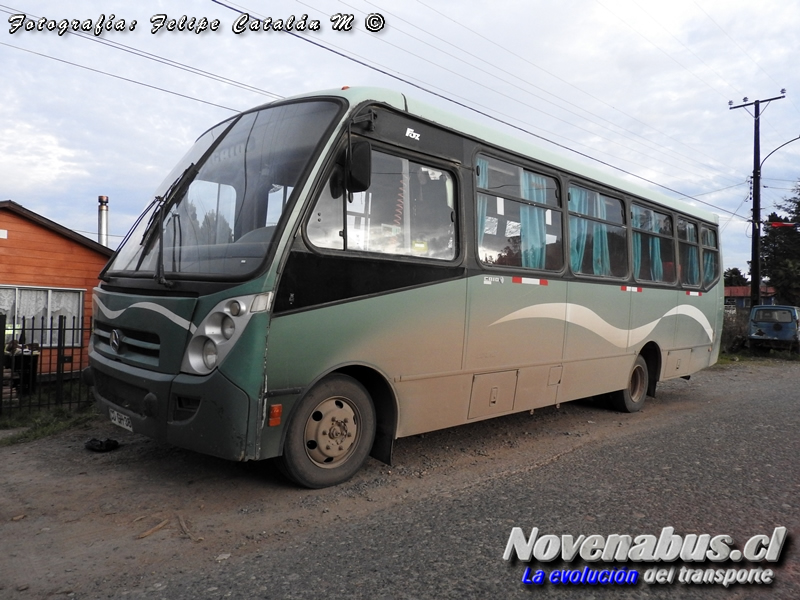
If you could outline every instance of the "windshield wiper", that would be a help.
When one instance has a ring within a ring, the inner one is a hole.
[[[163,223],[164,213],[169,210],[176,201],[182,197],[188,187],[195,178],[199,170],[197,163],[192,163],[171,185],[163,196],[157,196],[154,201],[158,203],[151,217],[141,243],[142,248],[136,270],[139,270],[144,259],[148,254],[156,235],[159,246],[158,248],[157,263],[154,276],[156,282],[167,287],[171,287],[173,283],[166,279],[163,261]]]

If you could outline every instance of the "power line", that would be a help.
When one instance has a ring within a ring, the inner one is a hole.
[[[696,194],[693,197],[708,195],[717,193],[738,187],[748,184],[748,180],[734,185],[707,192]]]
[[[724,212],[731,212],[653,181],[574,149],[537,134],[527,129],[498,118],[491,114],[476,109],[472,106],[454,100],[449,96],[431,91],[429,87],[425,87],[353,58],[343,53],[334,51],[322,44],[316,43],[305,37],[297,35],[292,32],[287,32],[304,41],[311,43],[345,58],[389,76],[481,115],[532,136],[636,178],[685,197],[702,203]],[[210,77],[219,81],[276,97],[280,97],[275,94],[200,70],[159,56],[129,48],[123,45],[82,35],[84,37],[148,59],[153,60],[203,76]],[[234,112],[240,112],[235,109],[169,90],[54,57],[4,43],[3,45],[50,59],[153,89],[182,97]],[[231,10],[242,12],[216,0],[211,1]]]
[[[408,79],[371,65],[366,62],[347,55],[342,52],[332,49],[317,41],[288,30],[285,33],[372,70],[425,92],[470,111],[517,130],[558,147],[660,188],[708,206],[720,211],[736,215],[730,211],[694,197],[602,160],[564,145],[533,132],[523,127],[501,119],[493,115],[462,102],[457,101],[450,97],[413,82]],[[214,3],[240,14],[253,14],[231,6],[220,0],[210,0]]]
[[[66,33],[125,52],[153,61],[223,83],[231,85],[256,93],[269,96],[275,99],[282,99],[283,96],[216,74],[155,54],[134,48],[115,41],[89,35],[83,32],[67,29]],[[0,4],[0,11],[9,14],[22,14],[22,11]],[[41,17],[26,13],[26,19],[37,20]]]
[[[631,131],[566,99],[550,92],[487,60],[439,37],[434,35],[440,41],[456,49],[461,53],[488,65],[493,69],[490,71],[477,67],[474,62],[468,62],[460,57],[445,51],[393,25],[394,30],[399,31],[412,39],[467,65],[473,70],[476,69],[509,85],[525,93],[525,91],[516,81],[542,92],[556,99],[557,102],[536,94],[531,94],[536,98],[570,114],[595,124],[603,129],[617,133],[622,132],[621,136],[650,150],[655,150],[666,156],[670,156],[687,165],[696,165],[697,161],[675,150],[666,151],[663,145],[657,146],[646,137]],[[612,144],[623,146],[622,142],[600,135],[595,132],[578,125],[573,121],[568,121],[525,102],[518,97],[505,94],[494,88],[490,88],[458,72],[446,68],[439,64],[439,68],[443,69],[474,84],[525,106],[570,126],[607,141]],[[367,0],[367,3],[433,37],[430,32],[394,14]],[[381,41],[422,60],[426,59],[381,39]],[[514,82],[497,76],[498,72],[513,76]],[[594,118],[588,118],[564,106],[570,106]],[[646,156],[655,157],[645,153],[640,153]],[[507,52],[504,47],[495,45]],[[459,24],[451,18],[452,22]],[[604,121],[607,125],[598,121]]]
[[[687,45],[682,42],[679,38],[674,35],[655,17],[645,7],[640,4],[638,0],[633,0],[640,10],[646,13],[654,23],[667,33],[677,43],[698,60],[705,67],[731,88],[735,89],[733,85],[725,79],[726,78],[705,61]],[[743,95],[739,92],[736,92],[740,95]]]
[[[443,70],[456,76],[464,79],[475,86],[500,95],[514,102],[520,103],[524,106],[560,121],[570,127],[577,128],[593,136],[598,137],[612,144],[619,145],[623,145],[614,139],[600,135],[593,131],[577,125],[572,121],[568,121],[540,109],[535,106],[522,101],[519,97],[508,95],[468,77],[459,72],[447,68],[439,63],[438,67]],[[523,82],[528,85],[545,93],[559,100],[562,104],[566,104],[604,121],[621,131],[643,139],[648,140],[644,136],[620,126],[605,118],[594,114],[587,110],[573,103],[529,82]],[[589,147],[581,142],[564,135],[556,133],[534,125],[518,117],[496,112],[495,110],[495,114],[500,114],[521,123],[547,133],[552,136],[556,136],[563,139],[587,148]],[[437,51],[442,52],[446,55],[460,61],[474,69],[474,64],[466,61],[450,53],[445,52],[439,48],[426,42],[418,37],[412,35],[400,28],[395,26],[393,28],[414,40],[425,44]],[[214,2],[231,10],[244,14],[252,15],[258,18],[264,19],[263,15],[249,9],[245,6],[229,0],[226,5],[220,2]],[[513,75],[507,71],[480,57],[470,53],[436,36],[437,38],[450,46],[458,48],[459,51],[485,63],[493,68],[494,70]],[[681,162],[688,164],[687,160],[681,160],[681,156],[685,157],[689,161],[693,160],[687,155],[670,149],[669,152],[662,146],[650,148],[667,156],[673,154],[672,158],[676,158]],[[628,157],[618,156],[606,151],[608,156],[646,169],[652,169],[666,175],[664,171],[649,165],[643,165]],[[420,56],[395,44],[388,42],[381,38],[377,38],[381,43],[386,44],[404,53],[424,61],[429,61],[429,58]],[[478,31],[474,33],[489,41],[496,46],[527,62],[538,69],[543,70],[535,64],[511,52],[482,35]],[[497,77],[496,73],[480,69],[485,73],[515,87],[524,93],[528,93],[516,84],[504,79]],[[587,118],[570,110],[564,109],[558,104],[541,96],[535,95],[535,97],[552,105],[560,107],[570,113],[581,118]],[[374,3],[367,0],[367,3],[388,14],[408,24],[408,22]],[[440,12],[420,2],[423,5],[469,31],[473,31]],[[346,53],[341,55],[349,59],[354,56],[364,61],[368,60],[361,56],[349,50]],[[685,168],[672,164],[675,168],[680,169],[694,176],[701,175],[705,176],[705,173],[693,172]],[[366,66],[373,68],[377,65],[385,70],[389,69],[372,59]],[[342,50],[342,48],[327,41],[327,47],[323,45],[321,47],[330,51],[330,47]],[[297,0],[299,4],[314,10],[319,10],[311,4]],[[610,128],[598,122],[588,118],[587,120],[610,131],[615,131]],[[364,11],[343,1],[343,5],[349,7],[355,11],[363,13]],[[684,146],[687,145],[667,135],[662,132],[658,132]],[[405,81],[409,79],[420,80],[404,73]],[[639,155],[648,156],[655,159],[657,157],[640,151]],[[413,26],[429,35],[434,35],[416,25]],[[428,89],[432,87],[444,91],[443,89],[431,84],[426,84]],[[486,106],[472,101],[472,106],[480,106],[488,109]],[[457,97],[466,100],[463,96],[454,95],[452,92],[448,95]],[[636,141],[630,135],[622,135],[632,141]],[[727,177],[727,174],[715,169],[716,172]],[[621,113],[636,121],[636,119],[623,112]],[[654,129],[643,122],[638,121],[650,129]],[[669,164],[660,159],[659,163]],[[618,112],[622,112],[613,107],[609,107]],[[706,164],[706,168],[714,168],[710,165]],[[300,38],[304,41],[309,41],[304,38]],[[300,37],[295,34],[291,34]],[[580,90],[580,88],[574,88]]]
[[[81,230],[73,229],[71,230],[82,234],[88,235],[97,236],[99,232],[95,231],[85,231]],[[111,237],[121,238],[126,237],[123,235],[119,235],[107,233],[106,236]]]
[[[530,65],[551,77],[567,85],[573,89],[604,105],[613,111],[622,115],[670,140],[695,152],[698,151],[686,143],[623,111],[587,91],[555,74],[526,58],[506,48],[490,38],[471,28],[455,20],[449,15],[442,12],[420,0],[415,1],[460,27],[520,60]],[[637,137],[640,135],[608,120],[606,120],[624,131],[628,131]],[[701,152],[700,154],[711,160],[716,162],[714,158]],[[554,94],[550,94],[562,101],[569,102]],[[687,156],[674,150],[677,155]],[[578,107],[588,113],[593,114],[588,110]]]
[[[103,75],[139,85],[152,89],[195,101],[237,113],[241,110],[228,107],[187,95],[149,84],[96,69],[30,50],[2,42],[0,42],[1,45],[46,58]]]
[[[747,51],[721,26],[696,2],[694,2],[695,6],[728,38],[757,68],[774,82],[778,86],[780,85],[772,78],[770,74],[765,71],[755,59],[753,59]]]

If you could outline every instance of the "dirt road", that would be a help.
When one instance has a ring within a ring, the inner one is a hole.
[[[691,378],[664,383],[642,413],[623,415],[584,401],[483,422],[398,441],[393,469],[372,459],[353,480],[335,488],[312,491],[297,488],[286,482],[270,463],[231,463],[156,443],[97,419],[84,428],[35,442],[0,449],[0,598],[83,598],[122,597],[148,590],[155,593],[174,574],[202,570],[241,557],[265,552],[294,537],[343,520],[357,519],[412,498],[446,494],[504,470],[534,469],[586,445],[644,430],[684,412],[698,410],[698,396],[705,402],[721,402],[732,390],[757,396],[760,388],[779,377],[800,380],[800,362],[763,361],[715,367]],[[116,438],[121,447],[109,453],[91,453],[83,447],[90,438]]]

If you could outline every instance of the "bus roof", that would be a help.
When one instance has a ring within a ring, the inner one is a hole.
[[[394,90],[377,87],[345,87],[340,89],[325,90],[293,96],[287,100],[320,96],[337,96],[345,99],[354,107],[372,101],[390,106],[398,110],[429,121],[464,135],[556,167],[567,172],[593,180],[626,193],[637,196],[717,224],[720,220],[717,214],[694,205],[605,172],[583,162],[569,158],[546,149],[537,144],[470,120]]]

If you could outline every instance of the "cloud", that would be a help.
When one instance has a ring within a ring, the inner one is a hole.
[[[309,5],[286,0],[265,5],[241,0],[236,5],[276,18],[306,14],[321,21],[323,31],[298,38],[278,32],[235,34],[230,29],[236,14],[214,3],[143,1],[135,5],[111,0],[102,10],[139,23],[134,32],[102,34],[100,41],[43,32],[3,34],[2,41],[52,58],[0,45],[5,87],[0,92],[0,198],[11,198],[82,231],[96,229],[96,195],[110,195],[112,232],[133,220],[163,178],[201,132],[232,113],[202,101],[242,110],[271,100],[271,96],[225,84],[163,62],[172,61],[283,96],[346,85],[376,85],[393,88],[473,120],[488,120],[389,75],[412,81],[673,190],[712,202],[726,219],[730,210],[746,218],[750,205],[742,201],[752,168],[753,120],[742,110],[729,112],[726,101],[774,96],[782,86],[789,90],[788,98],[769,107],[761,122],[762,156],[800,132],[800,73],[795,64],[800,52],[800,6],[796,3],[753,3],[742,0],[676,0],[661,4],[635,0],[564,0],[555,4],[500,0],[489,5],[476,2],[409,2],[391,5],[384,0],[316,0]],[[150,32],[149,18],[156,13],[218,18],[222,25],[217,33]],[[98,18],[98,4],[84,0],[56,6],[43,0],[31,0],[24,5],[28,13],[56,18]],[[796,182],[800,142],[780,150],[766,162],[765,176]],[[722,235],[724,262],[745,269],[750,240],[735,222]],[[356,26],[352,32],[331,32],[329,16],[341,12],[354,13]],[[362,25],[366,13],[383,13],[387,25],[381,33],[367,33]],[[765,188],[763,204],[770,208],[788,192]],[[383,74],[307,42],[311,40],[380,69]],[[526,135],[494,121],[493,127],[521,136]],[[131,51],[116,49],[101,41],[124,43]],[[570,155],[584,165],[597,166],[585,156]],[[73,63],[108,73],[104,75],[66,63]],[[133,54],[133,50],[151,53],[149,59]],[[154,86],[145,87],[110,75]]]
[[[30,194],[41,195],[63,191],[64,181],[89,178],[89,172],[84,164],[91,156],[87,150],[70,146],[68,141],[31,123],[19,122],[9,122],[3,119],[0,126],[0,178],[3,182],[3,193],[11,198],[16,198]]]

